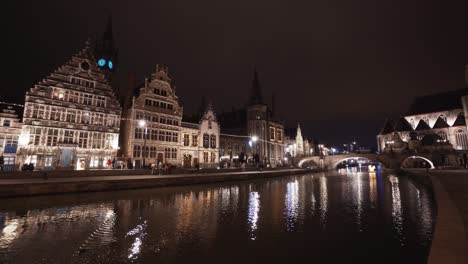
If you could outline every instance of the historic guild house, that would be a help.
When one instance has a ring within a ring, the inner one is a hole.
[[[109,25],[103,37],[94,45],[87,41],[85,47],[62,66],[38,83],[26,93],[23,117],[23,125],[20,136],[17,154],[20,164],[31,163],[38,169],[58,168],[67,169],[85,169],[106,167],[108,160],[116,156],[118,147],[121,107],[110,84],[110,78],[116,64],[116,53],[113,48],[112,35],[112,29]]]
[[[209,108],[198,123],[182,122],[183,110],[175,93],[176,89],[170,82],[168,67],[158,64],[155,71],[150,78],[145,79],[144,84],[136,88],[134,96],[129,107],[125,109],[122,133],[123,138],[122,155],[127,158],[137,167],[146,166],[150,164],[169,163],[186,167],[200,166],[205,167],[215,167],[219,161],[218,153],[219,129],[213,109]]]

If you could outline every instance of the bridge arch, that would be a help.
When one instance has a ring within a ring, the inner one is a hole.
[[[373,162],[382,164],[383,163],[374,158],[365,156],[357,155],[354,156],[344,157],[334,160],[330,165],[331,165],[329,169],[336,169],[338,165],[344,161],[352,160],[365,159],[370,162]]]
[[[409,160],[412,159],[419,159],[423,160],[429,164],[430,165],[430,169],[434,169],[435,167],[433,162],[429,159],[425,157],[421,156],[417,156],[413,155],[414,156],[409,156],[405,158],[401,161],[401,168],[403,168],[405,163]]]

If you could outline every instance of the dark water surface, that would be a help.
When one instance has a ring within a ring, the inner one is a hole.
[[[96,193],[61,195],[0,200],[0,263],[234,263],[291,263],[295,262],[332,263],[425,263],[431,243],[435,214],[431,192],[414,184],[404,177],[371,173],[334,172],[299,176],[288,176],[263,180],[166,188]]]

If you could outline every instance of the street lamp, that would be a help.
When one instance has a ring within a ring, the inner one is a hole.
[[[146,144],[147,130],[146,121],[144,120],[140,120],[138,123],[138,124],[140,128],[144,128],[144,134],[143,139],[144,141],[142,155],[143,153],[143,168],[145,168],[145,164],[146,150]]]

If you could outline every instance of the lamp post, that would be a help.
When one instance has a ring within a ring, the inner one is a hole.
[[[255,136],[252,136],[249,142],[249,146],[251,147],[252,151],[252,157],[254,161],[255,165],[257,161],[255,159],[255,155],[257,152],[256,150],[257,146],[256,144],[254,148],[253,145],[253,144],[257,142],[258,141],[258,137],[254,135]]]
[[[143,142],[143,149],[142,153],[143,157],[143,168],[145,168],[145,164],[146,150],[146,144],[147,130],[146,121],[144,120],[140,120],[138,124],[140,128],[144,128]]]

